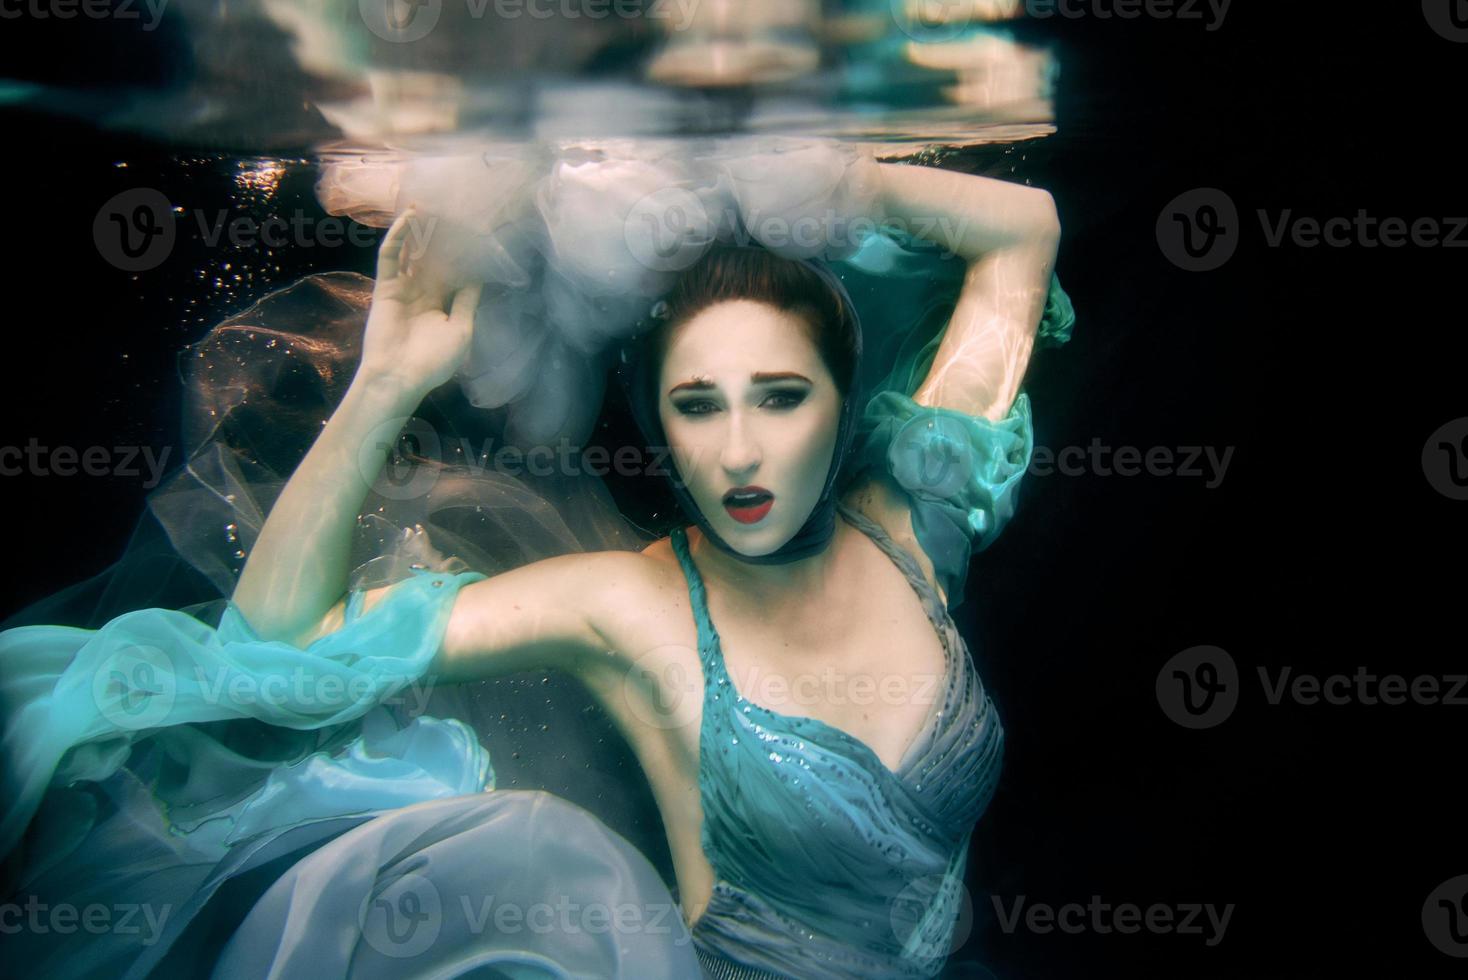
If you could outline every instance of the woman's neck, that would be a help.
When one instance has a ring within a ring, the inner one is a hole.
[[[690,551],[706,581],[712,580],[721,588],[731,590],[744,599],[761,608],[772,608],[796,598],[817,600],[834,586],[834,572],[838,565],[838,556],[845,547],[847,535],[851,529],[844,520],[837,518],[835,530],[825,548],[811,556],[780,564],[760,564],[742,561],[712,543],[696,524],[687,528]]]

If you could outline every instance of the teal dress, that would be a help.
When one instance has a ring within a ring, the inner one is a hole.
[[[829,724],[763,709],[734,690],[682,531],[672,541],[689,583],[707,678],[700,772],[704,849],[719,878],[710,905],[690,933],[671,894],[645,857],[588,811],[543,792],[497,789],[490,755],[464,723],[402,712],[401,694],[424,679],[459,588],[483,575],[415,567],[368,612],[354,590],[342,628],[302,648],[261,639],[232,604],[214,627],[184,612],[150,607],[115,617],[97,630],[31,625],[0,632],[0,704],[4,713],[0,848],[7,856],[8,901],[34,910],[30,927],[0,934],[0,955],[53,976],[195,976],[206,962],[217,976],[501,976],[505,977],[932,976],[948,954],[971,829],[993,794],[1004,739],[999,720],[945,606],[908,556],[876,526],[843,508],[843,517],[869,535],[904,572],[943,642],[947,667],[937,707],[896,771],[889,771],[866,745]],[[998,422],[913,404],[904,386],[882,390],[868,402],[857,447],[860,466],[882,466],[909,492],[918,539],[956,605],[970,554],[988,545],[1010,517],[1034,440],[1027,394]],[[1040,336],[1058,344],[1068,338],[1073,313],[1055,281]],[[65,931],[46,910],[98,907],[116,927]],[[920,371],[939,335],[918,331],[893,371]]]
[[[838,503],[839,515],[866,534],[897,566],[915,592],[942,643],[946,666],[925,722],[894,772],[861,740],[818,719],[781,713],[745,698],[726,669],[716,627],[710,619],[704,586],[682,529],[673,531],[672,543],[689,585],[705,679],[699,779],[704,819],[702,846],[717,876],[710,902],[692,935],[707,963],[722,959],[802,978],[932,977],[942,965],[960,905],[970,831],[995,791],[1002,756],[1003,729],[949,612],[914,560],[874,522]]]

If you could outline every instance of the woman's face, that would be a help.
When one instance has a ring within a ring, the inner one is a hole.
[[[658,403],[661,420],[682,480],[707,521],[724,541],[745,555],[760,556],[777,550],[803,526],[820,496],[832,461],[841,408],[840,394],[801,317],[753,300],[731,300],[712,305],[675,329],[660,370]]]

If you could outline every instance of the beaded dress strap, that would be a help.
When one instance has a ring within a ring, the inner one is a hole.
[[[869,536],[880,549],[884,551],[904,575],[921,600],[929,620],[940,633],[944,633],[946,627],[953,627],[954,623],[945,603],[925,576],[913,555],[895,542],[881,525],[843,503],[837,502],[837,510],[842,516]]]
[[[722,675],[723,669],[722,654],[719,635],[713,624],[708,608],[706,588],[702,577],[692,559],[685,528],[675,527],[669,535],[673,549],[678,558],[688,586],[697,628],[700,658],[707,672],[712,665]],[[712,686],[705,684],[706,691]]]
[[[951,654],[950,636],[956,635],[956,627],[943,600],[923,574],[915,558],[895,542],[881,526],[864,515],[838,502],[837,509],[840,514],[869,537],[897,566],[921,600],[927,617],[942,638],[946,653]],[[670,534],[671,544],[683,570],[688,585],[698,633],[700,658],[708,670],[710,665],[721,674],[725,672],[719,635],[708,610],[706,586],[691,556],[685,528],[675,527]]]

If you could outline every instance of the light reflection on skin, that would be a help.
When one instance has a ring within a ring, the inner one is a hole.
[[[834,452],[842,398],[802,318],[752,300],[730,300],[710,306],[674,330],[659,376],[659,414],[680,474],[698,508],[721,539],[745,555],[758,556],[775,551],[799,531],[820,497]],[[723,505],[724,494],[735,486],[758,485],[774,493],[774,504],[764,518],[750,526],[734,520]],[[752,380],[752,375],[788,372],[810,379]]]

